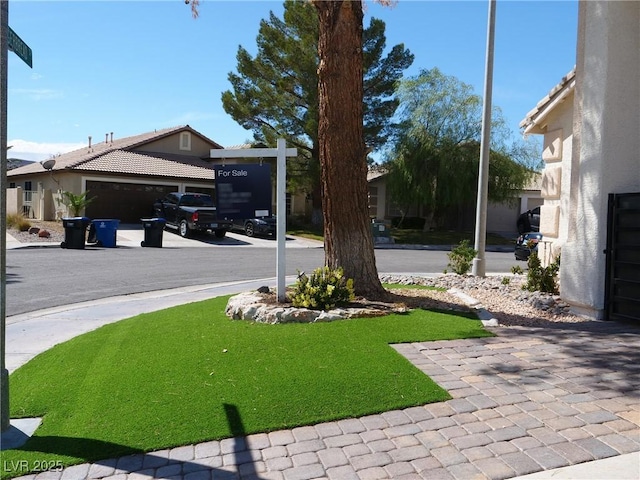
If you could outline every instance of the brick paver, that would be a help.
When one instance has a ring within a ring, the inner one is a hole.
[[[203,478],[266,479],[381,479],[406,478],[479,479],[496,480],[613,456],[640,450],[640,328],[601,322],[590,322],[545,329],[496,328],[497,337],[492,338],[401,344],[393,347],[452,394],[450,401],[293,429],[209,442],[71,467],[61,472],[44,472],[24,478],[39,480],[57,480],[170,478],[196,480]]]

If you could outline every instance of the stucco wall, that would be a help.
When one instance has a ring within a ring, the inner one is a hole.
[[[574,306],[574,310],[601,319],[604,307],[605,261],[604,251],[607,237],[607,197],[609,193],[640,192],[640,2],[613,2],[601,1],[580,1],[579,14],[576,101],[578,105],[574,113],[574,126],[577,131],[577,140],[574,146],[572,163],[579,168],[572,187],[574,213],[571,218],[569,240],[562,251],[561,276],[563,298]]]
[[[570,190],[572,142],[573,104],[573,95],[569,95],[564,102],[555,109],[553,115],[550,115],[544,139],[545,148],[543,152],[543,158],[545,165],[543,172],[541,193],[544,200],[544,210],[541,216],[541,231],[545,236],[555,240],[559,246],[566,242],[568,231],[569,194]],[[554,217],[559,220],[556,224]],[[548,147],[553,144],[553,148]]]
[[[192,155],[204,158],[208,158],[212,147],[210,143],[206,142],[197,135],[187,132],[179,132],[174,134],[150,143],[145,144],[135,149],[135,151],[154,152],[161,152],[178,154],[183,155]],[[181,148],[181,137],[182,133],[189,133],[190,137],[190,142],[189,149]]]

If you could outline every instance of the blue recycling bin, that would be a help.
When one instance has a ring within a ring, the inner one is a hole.
[[[141,220],[144,230],[144,239],[141,243],[141,247],[155,247],[160,248],[162,247],[163,233],[166,222],[165,218],[143,218]]]
[[[116,219],[93,219],[92,223],[95,230],[95,237],[97,245],[108,248],[112,248],[117,246],[117,229],[120,221]]]
[[[86,229],[90,222],[90,219],[86,217],[69,217],[65,218],[62,218],[63,225],[65,232],[65,240],[60,244],[61,248],[72,249],[84,249],[85,247]]]

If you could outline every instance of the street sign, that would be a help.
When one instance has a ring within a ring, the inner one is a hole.
[[[8,49],[13,51],[32,69],[32,51],[30,47],[8,26],[7,36],[8,44]]]

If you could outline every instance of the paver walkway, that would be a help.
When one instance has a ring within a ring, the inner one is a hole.
[[[497,328],[498,337],[477,339],[394,345],[395,349],[450,392],[454,399],[445,402],[312,426],[211,442],[71,467],[59,472],[48,472],[28,477],[40,480],[70,480],[90,478],[128,479],[161,478],[192,480],[205,479],[382,479],[501,479],[627,453],[640,451],[640,329],[633,326],[599,322],[565,324],[552,329]],[[640,478],[639,466],[628,478]]]

